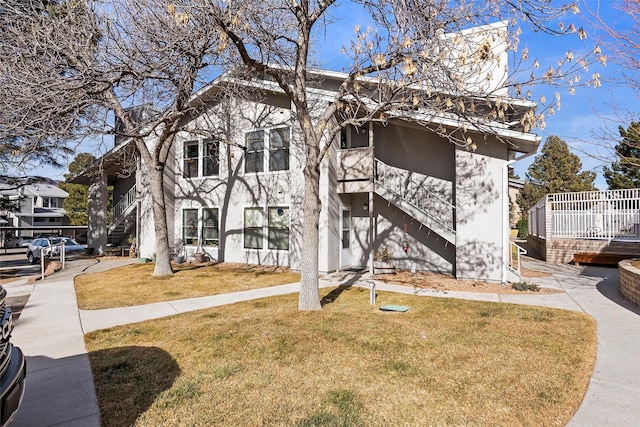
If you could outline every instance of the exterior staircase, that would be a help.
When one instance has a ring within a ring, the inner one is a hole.
[[[449,243],[455,244],[455,206],[443,198],[440,193],[429,188],[427,183],[433,178],[427,176],[390,166],[375,158],[374,192],[387,201],[400,209],[445,239]]]
[[[112,210],[112,222],[108,227],[108,242],[110,245],[117,246],[121,244],[123,240],[127,237],[130,231],[135,227],[136,221],[136,207],[137,195],[136,186],[134,185],[114,206]]]

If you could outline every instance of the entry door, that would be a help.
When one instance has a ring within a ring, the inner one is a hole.
[[[341,210],[341,250],[340,267],[347,267],[352,265],[351,256],[351,239],[352,235],[351,216],[351,212],[349,208],[343,207]]]

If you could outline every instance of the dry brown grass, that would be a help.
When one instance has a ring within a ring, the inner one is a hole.
[[[408,271],[401,270],[393,274],[376,275],[374,279],[386,282],[387,283],[413,287],[417,289],[430,289],[444,291],[457,291],[486,293],[507,294],[511,294],[515,293],[519,294],[528,293],[543,294],[560,293],[561,291],[555,289],[545,288],[540,288],[539,291],[517,291],[510,286],[497,283],[491,283],[474,280],[459,280],[451,275],[426,272],[420,272],[412,273]],[[526,276],[529,277],[547,277],[545,276]],[[549,275],[548,273],[536,272],[542,274]]]
[[[369,305],[369,290],[358,288],[321,289],[323,296],[330,292],[332,301],[320,312],[298,312],[296,295],[268,298],[90,333],[86,338],[104,426],[140,425],[299,426],[460,425],[565,425],[579,406],[587,387],[596,353],[595,321],[583,313],[516,305],[378,293],[378,306],[389,303],[411,306],[407,313],[385,313]]]
[[[211,265],[182,264],[174,266],[175,274],[168,276],[152,277],[154,265],[150,264],[134,264],[98,273],[83,274],[75,278],[75,286],[79,309],[99,309],[128,306],[241,291],[257,288],[297,282],[301,276],[283,267],[270,267],[228,263]]]

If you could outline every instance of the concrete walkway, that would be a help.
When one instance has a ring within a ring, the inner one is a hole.
[[[89,362],[84,345],[83,334],[94,330],[262,297],[298,292],[299,283],[242,292],[117,309],[86,311],[77,309],[72,277],[81,272],[105,270],[131,261],[127,259],[100,262],[78,261],[72,268],[32,285],[24,285],[17,282],[5,286],[10,296],[28,292],[31,296],[14,329],[12,341],[21,348],[27,357],[27,385],[24,401],[12,426],[99,426],[99,414]],[[375,282],[378,290],[407,293],[425,296],[491,301],[544,306],[586,312],[597,320],[598,347],[596,365],[584,400],[569,426],[640,426],[640,310],[618,296],[618,269],[551,265],[528,257],[523,264],[528,268],[551,273],[551,277],[528,280],[543,286],[561,289],[566,293],[539,295],[506,295],[424,290]],[[328,287],[344,284],[367,286],[371,281],[352,273],[336,273],[322,280],[321,287]]]

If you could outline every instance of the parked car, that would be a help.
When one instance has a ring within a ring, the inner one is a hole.
[[[4,235],[3,248],[17,248],[21,246],[21,239],[12,234],[8,232]]]
[[[69,237],[39,237],[33,240],[29,246],[26,255],[29,263],[33,264],[38,262],[42,256],[53,258],[60,255],[63,245],[65,253],[78,252],[84,251],[84,246]]]
[[[65,237],[61,237],[59,242],[54,244],[51,249],[51,256],[57,256],[61,253],[61,248],[64,247],[65,254],[73,252],[84,252],[85,247],[73,239]]]
[[[6,305],[5,300],[7,293],[4,288],[0,286],[0,322],[0,409],[0,425],[3,426],[9,424],[16,414],[24,396],[26,371],[26,360],[20,348],[14,346],[10,341],[12,326],[12,318],[11,309]]]
[[[34,264],[38,262],[42,256],[51,256],[52,245],[58,243],[61,239],[58,237],[37,237],[29,244],[26,255],[28,260],[30,264]]]

